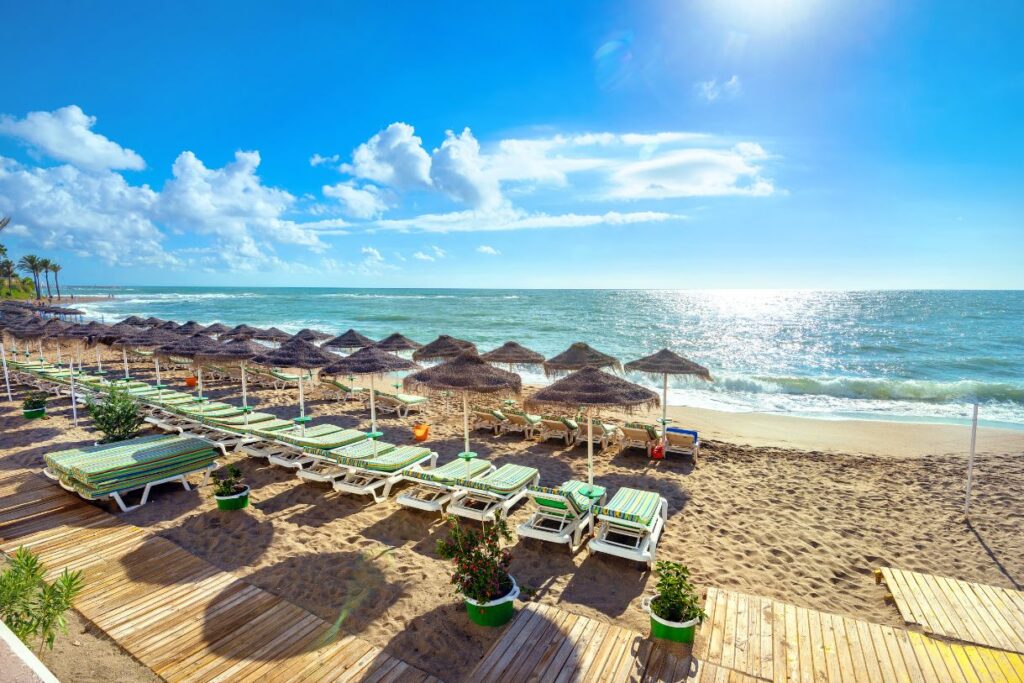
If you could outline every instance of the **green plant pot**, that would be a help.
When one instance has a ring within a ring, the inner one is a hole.
[[[694,642],[696,628],[701,620],[695,619],[684,622],[673,622],[662,618],[653,613],[650,607],[651,597],[643,599],[642,608],[649,613],[651,626],[651,637],[669,641],[690,644]]]
[[[249,503],[250,488],[246,486],[244,491],[228,496],[223,496],[215,495],[218,509],[223,510],[238,510],[247,507]]]
[[[502,626],[510,621],[514,615],[514,601],[519,596],[520,590],[513,577],[510,577],[513,585],[509,593],[505,596],[485,603],[481,603],[469,598],[464,598],[467,613],[471,621],[478,625],[490,627]]]
[[[45,417],[46,409],[44,406],[43,408],[29,409],[23,409],[23,417],[27,419],[39,419]]]

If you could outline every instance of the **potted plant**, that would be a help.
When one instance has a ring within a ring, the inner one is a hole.
[[[665,640],[693,644],[696,626],[707,617],[700,603],[700,598],[694,586],[690,583],[688,568],[676,562],[658,561],[655,566],[659,581],[656,586],[657,596],[647,597],[642,601],[642,608],[649,613],[651,621],[651,637]]]
[[[27,419],[35,419],[44,418],[49,395],[44,392],[30,392],[23,400],[23,416]]]
[[[238,510],[248,506],[249,500],[250,486],[241,483],[241,473],[238,468],[230,466],[226,478],[214,474],[215,484],[214,496],[219,510]]]
[[[441,558],[453,560],[455,567],[451,581],[463,596],[468,615],[474,623],[484,626],[500,626],[510,621],[514,613],[514,602],[520,591],[514,579],[508,572],[511,559],[511,552],[500,545],[502,541],[509,541],[511,537],[505,520],[500,517],[492,524],[486,525],[479,531],[462,527],[454,516],[449,516],[449,538],[438,541],[437,550]]]

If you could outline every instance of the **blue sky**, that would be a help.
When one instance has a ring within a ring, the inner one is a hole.
[[[765,287],[769,288],[1024,287],[1024,52],[1018,34],[1024,15],[1021,3],[826,2],[822,0],[709,0],[705,2],[411,3],[3,3],[5,37],[0,120],[0,212],[14,217],[1,239],[12,254],[41,253],[62,262],[68,284],[570,287]]]

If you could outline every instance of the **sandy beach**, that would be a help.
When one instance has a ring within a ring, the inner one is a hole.
[[[872,579],[872,569],[886,565],[1018,588],[1024,580],[1024,509],[1023,432],[980,429],[971,523],[962,518],[968,429],[962,427],[858,421],[835,421],[671,408],[675,424],[699,429],[704,443],[698,468],[686,457],[651,462],[639,449],[597,453],[595,481],[613,491],[625,485],[658,491],[669,500],[669,517],[658,556],[688,564],[698,586],[733,589],[892,625],[902,623]],[[171,486],[159,491],[151,503],[122,517],[130,523],[156,531],[223,569],[231,570],[445,680],[459,682],[499,633],[471,624],[450,585],[448,564],[437,557],[434,545],[444,532],[441,517],[341,494],[299,481],[292,473],[237,454],[221,464],[237,464],[253,489],[251,508],[239,514],[216,511],[210,486],[190,493]],[[647,619],[639,605],[656,580],[639,565],[527,540],[516,540],[512,572],[531,599],[647,633]],[[23,421],[18,403],[0,402],[0,465],[6,469],[40,469],[44,452],[95,441],[86,419],[73,429],[68,401],[54,403],[47,421]],[[538,467],[545,485],[586,476],[586,449],[474,432],[472,448],[496,464],[512,462]],[[461,450],[461,417],[434,401],[423,418],[432,425],[430,443],[445,463]],[[69,671],[69,660],[99,650],[116,659],[111,642],[84,633],[75,621],[72,634],[43,660],[56,671]],[[364,407],[315,395],[307,405],[317,421],[368,430],[370,416]],[[285,418],[295,416],[296,391],[252,390],[252,403]],[[410,444],[412,419],[383,417],[380,423],[388,441]],[[227,382],[209,386],[213,397],[238,403],[239,387]],[[528,517],[529,505],[520,505],[510,517],[513,528]],[[75,680],[111,680],[107,666]],[[146,380],[150,369],[141,364],[132,373]],[[181,372],[171,375],[171,385],[183,390]],[[134,681],[129,661],[117,665]]]

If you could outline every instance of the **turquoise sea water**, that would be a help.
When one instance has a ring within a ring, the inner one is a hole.
[[[512,338],[550,357],[579,339],[626,362],[667,346],[708,367],[717,381],[711,384],[686,379],[671,382],[670,404],[734,411],[759,411],[824,417],[960,422],[967,418],[971,401],[979,401],[984,424],[1024,429],[1024,291],[748,291],[349,289],[245,288],[80,287],[73,290],[81,295],[114,294],[115,299],[78,305],[90,316],[112,322],[133,315],[233,324],[274,325],[288,332],[310,327],[339,333],[351,327],[376,339],[397,331],[425,344],[442,332],[470,340],[486,351]],[[541,375],[525,373],[525,382],[543,382]],[[632,377],[654,387],[650,379]]]

